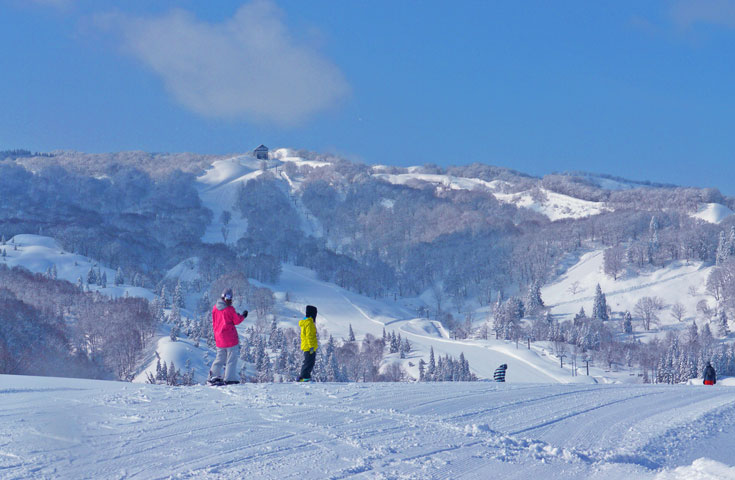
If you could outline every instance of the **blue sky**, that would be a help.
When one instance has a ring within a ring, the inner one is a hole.
[[[335,153],[371,164],[411,165],[434,163],[445,166],[480,162],[509,167],[534,175],[576,170],[606,173],[637,179],[716,188],[735,195],[735,0],[648,2],[568,2],[414,1],[216,1],[0,0],[0,148],[69,149],[92,152],[131,150],[223,153],[248,151],[260,143]]]

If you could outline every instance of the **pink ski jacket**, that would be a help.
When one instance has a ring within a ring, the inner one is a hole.
[[[239,340],[235,326],[243,322],[244,317],[238,314],[233,306],[227,306],[221,298],[213,308],[212,313],[212,321],[215,340],[217,348],[229,348],[239,344]]]

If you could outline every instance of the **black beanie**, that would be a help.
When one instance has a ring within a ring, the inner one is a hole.
[[[311,317],[315,322],[317,315],[317,309],[316,307],[311,305],[307,305],[306,308],[306,317]]]

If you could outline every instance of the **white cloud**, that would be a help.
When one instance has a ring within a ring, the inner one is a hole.
[[[194,112],[211,117],[242,118],[258,122],[264,121],[282,125],[298,124],[317,112],[332,107],[349,93],[349,86],[338,68],[313,48],[296,43],[281,19],[281,12],[270,0],[256,0],[242,6],[232,18],[216,25],[201,21],[186,11],[175,10],[159,18],[134,17],[117,12],[96,17],[97,25],[120,31],[123,49],[137,58],[161,77],[168,91],[183,105]]]
[[[699,23],[706,23],[720,25],[732,28],[735,28],[735,0],[682,0],[673,5],[670,12],[674,22],[683,27],[690,27],[694,24]]]

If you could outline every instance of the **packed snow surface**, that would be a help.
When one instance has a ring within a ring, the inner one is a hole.
[[[111,479],[228,479],[232,478],[285,479],[336,479],[351,478],[430,479],[544,478],[557,479],[735,479],[735,391],[730,387],[627,385],[594,385],[462,383],[243,384],[225,387],[173,387],[87,380],[1,375],[0,384],[0,479]]]

